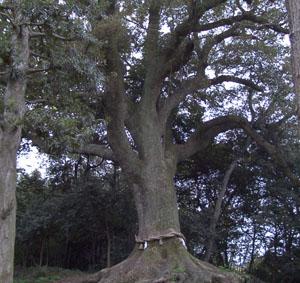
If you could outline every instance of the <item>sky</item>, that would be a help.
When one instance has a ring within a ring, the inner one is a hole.
[[[17,169],[23,169],[29,174],[36,170],[41,171],[39,172],[43,175],[41,176],[46,176],[47,162],[47,156],[44,154],[40,153],[36,147],[32,146],[30,146],[30,151],[28,152],[23,151],[18,155],[17,160]]]

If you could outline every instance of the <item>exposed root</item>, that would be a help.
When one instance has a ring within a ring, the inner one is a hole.
[[[173,282],[198,283],[240,283],[243,281],[235,275],[221,271],[217,268],[205,262],[198,260],[190,255],[182,245],[178,239],[171,239],[166,241],[163,245],[153,242],[144,250],[135,249],[128,259],[111,268],[103,270],[81,281],[63,281],[60,283],[169,283]]]

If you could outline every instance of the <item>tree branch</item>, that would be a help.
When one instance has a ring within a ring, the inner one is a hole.
[[[257,16],[250,12],[246,12],[245,15],[245,16],[249,22],[250,21],[254,23],[260,24],[262,28],[265,28],[273,30],[273,31],[285,34],[289,34],[289,29],[287,29],[279,25],[280,24],[270,23],[265,17],[261,16]]]
[[[31,38],[39,37],[43,37],[49,35],[55,38],[59,39],[63,41],[73,41],[77,39],[76,37],[72,37],[68,38],[63,36],[56,33],[52,33],[52,32],[48,34],[49,33],[39,32],[32,32],[31,30],[30,35]]]
[[[7,13],[5,12],[0,11],[0,16],[1,16],[6,19],[8,19],[11,24],[13,24],[13,26],[15,26],[13,18]]]
[[[189,61],[192,55],[192,51],[194,50],[194,44],[192,40],[190,39],[186,39],[186,40],[181,43],[181,44],[174,53],[172,57],[164,64],[163,63],[162,78],[168,77],[167,76],[176,72]]]
[[[48,67],[50,68],[40,68],[32,69],[28,69],[27,74],[30,74],[28,75],[42,72],[46,72],[50,70],[52,68]]]
[[[124,79],[124,70],[119,50],[119,40],[117,32],[111,34],[106,52],[107,62],[107,68],[106,93],[104,99],[106,112],[107,130],[109,144],[113,151],[115,158],[122,166],[124,170],[133,174],[136,173],[139,161],[137,153],[133,150],[126,133],[125,122],[128,112],[128,106],[125,94]],[[115,11],[114,5],[112,5],[112,16]]]
[[[214,46],[215,46],[223,41],[228,38],[236,36],[240,36],[244,34],[244,33],[238,30],[240,25],[236,24],[231,27],[223,32],[220,33],[207,40],[203,46],[199,51],[200,52],[200,56],[199,58],[204,68],[208,65],[208,58],[210,53]]]
[[[272,144],[254,130],[248,120],[242,117],[231,115],[227,115],[229,116],[219,117],[211,120],[207,122],[203,123],[196,133],[192,135],[186,143],[182,145],[173,145],[173,149],[176,153],[178,162],[182,161],[189,157],[193,155],[197,152],[205,149],[209,144],[213,142],[213,138],[222,132],[232,129],[238,128],[242,129],[254,140],[257,145],[266,151],[276,164],[281,170],[291,181],[295,186],[300,187],[300,181],[299,177],[294,174],[292,169],[285,157],[284,153],[279,147]]]
[[[116,161],[116,159],[113,153],[113,151],[106,146],[105,145],[93,144],[88,144],[81,146],[78,148],[73,148],[72,151],[73,153],[86,154],[98,156],[108,160]]]
[[[289,30],[285,28],[284,28],[278,24],[270,23],[266,18],[262,16],[258,16],[249,11],[249,12],[244,11],[241,15],[239,15],[227,18],[222,19],[211,23],[203,24],[199,24],[195,26],[193,32],[199,32],[206,31],[210,30],[229,25],[233,25],[236,23],[247,21],[250,22],[260,24],[262,28],[267,28],[275,31],[281,33],[288,34]]]
[[[161,65],[161,60],[159,52],[159,43],[160,15],[161,5],[160,1],[152,0],[149,10],[149,22],[144,47],[144,57],[145,65],[147,66],[146,70],[144,86],[143,90],[143,94],[141,102],[141,110],[143,111],[148,108],[155,109],[155,105],[157,97],[160,93],[158,88],[154,88],[153,86],[157,85],[160,77]]]
[[[221,4],[226,2],[228,0],[206,0],[202,1],[193,1],[189,8],[190,11],[189,16],[185,21],[178,25],[173,32],[169,34],[169,39],[164,48],[162,53],[164,58],[164,62],[166,62],[172,58],[176,52],[177,49],[182,43],[185,40],[186,36],[193,32],[194,27],[198,24],[199,19],[203,16],[205,12]]]
[[[221,75],[217,77],[209,80],[211,85],[215,85],[220,84],[224,82],[232,82],[244,85],[253,89],[254,90],[261,92],[263,91],[262,87],[259,86],[252,81],[250,80],[237,77],[230,75]]]
[[[193,155],[199,151],[204,150],[208,145],[212,143],[214,138],[219,134],[228,130],[240,127],[239,126],[239,120],[232,116],[226,116],[222,117],[218,117],[203,123],[198,129],[188,140],[185,144],[179,144],[174,146],[174,149],[177,155],[178,162],[182,161]]]
[[[176,91],[172,94],[166,98],[161,107],[159,110],[159,116],[162,123],[163,123],[164,125],[167,120],[173,109],[175,109],[185,98],[188,94],[193,94],[193,93],[209,86],[210,84],[208,80],[206,79],[205,74],[200,74],[194,77],[194,78],[182,81],[177,87],[176,85]]]

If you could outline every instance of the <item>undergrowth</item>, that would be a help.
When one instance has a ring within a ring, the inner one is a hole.
[[[67,277],[75,275],[80,275],[83,273],[82,272],[74,270],[68,270],[55,267],[32,267],[23,269],[18,268],[16,269],[15,274],[14,283],[51,283],[57,280]]]

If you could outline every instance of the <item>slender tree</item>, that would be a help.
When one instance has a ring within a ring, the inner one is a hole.
[[[209,261],[211,257],[214,250],[215,240],[216,229],[222,210],[222,204],[230,178],[234,170],[238,163],[238,159],[234,159],[226,171],[223,179],[222,184],[215,203],[215,206],[213,215],[210,221],[209,228],[209,232],[210,236],[207,243],[206,248],[205,256],[204,259],[205,261]]]

